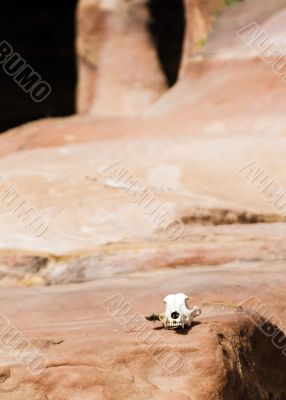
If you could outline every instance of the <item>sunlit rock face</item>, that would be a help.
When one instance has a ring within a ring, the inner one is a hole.
[[[78,35],[77,44],[79,64],[78,108],[80,113],[87,113],[99,116],[127,116],[138,115],[158,99],[167,89],[165,77],[161,70],[154,46],[148,31],[148,24],[151,19],[145,2],[111,1],[83,0],[79,2],[78,17]]]
[[[257,21],[282,44],[285,27],[283,21],[285,1],[247,0],[223,8],[214,2],[185,2],[187,24],[177,83],[170,89],[156,49],[146,29],[151,10],[143,2],[81,1],[78,10],[78,50],[80,77],[78,91],[79,116],[41,120],[13,129],[0,137],[0,187],[0,310],[44,357],[47,362],[42,375],[34,377],[6,346],[1,347],[0,398],[11,400],[115,399],[226,400],[285,399],[285,350],[282,333],[286,324],[285,277],[285,220],[283,198],[286,186],[285,169],[285,84],[269,65],[255,55],[239,41],[236,31],[252,21]],[[184,330],[164,330],[161,322],[153,324],[143,318],[146,314],[163,311],[162,300],[170,293],[185,293],[191,296],[191,305],[199,305],[202,313]],[[47,229],[37,236],[24,215],[19,213],[20,202],[47,221]],[[176,221],[183,228],[177,237],[170,235],[166,222]],[[277,346],[273,338],[275,333],[282,337]],[[6,344],[13,343],[13,337],[5,336]],[[212,28],[209,40],[203,43]]]
[[[211,268],[150,272],[146,272],[140,276],[120,276],[79,285],[52,285],[46,288],[25,288],[1,289],[0,306],[7,316],[46,360],[46,368],[42,374],[35,376],[9,352],[7,347],[2,349],[1,384],[4,398],[10,400],[52,399],[59,400],[66,398],[109,399],[164,398],[184,399],[186,392],[191,399],[201,400],[233,398],[234,390],[238,399],[253,400],[259,392],[259,399],[268,400],[270,392],[278,399],[285,397],[285,375],[286,359],[281,350],[273,346],[271,333],[276,329],[268,325],[268,336],[264,335],[259,328],[264,322],[236,307],[238,303],[250,304],[249,297],[254,300],[254,310],[263,307],[265,315],[278,314],[281,320],[281,327],[286,324],[285,284],[281,279],[285,267],[269,263],[264,266],[252,262]],[[192,328],[184,331],[164,330],[159,322],[154,325],[144,320],[144,314],[161,306],[163,296],[171,290],[191,292],[193,303],[201,305],[202,313]],[[6,344],[13,343],[13,337],[5,335]],[[259,299],[256,303],[253,294],[257,294]],[[265,368],[269,378],[265,380]],[[263,296],[259,294],[263,286]],[[198,376],[202,380],[198,386]]]
[[[173,85],[179,77],[183,77],[190,63],[190,57],[200,48],[200,44],[205,42],[216,18],[216,14],[225,7],[222,1],[214,0],[209,2],[186,0],[170,0],[166,3],[162,0],[142,0],[138,1],[114,0],[80,0],[77,15],[78,28],[77,47],[79,71],[78,98],[77,104],[80,113],[87,113],[98,116],[126,116],[139,115],[157,101],[160,96],[166,92],[168,85]]]

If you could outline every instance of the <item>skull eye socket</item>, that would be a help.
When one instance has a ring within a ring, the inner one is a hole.
[[[171,317],[172,319],[176,319],[179,318],[179,313],[176,311],[171,313]]]

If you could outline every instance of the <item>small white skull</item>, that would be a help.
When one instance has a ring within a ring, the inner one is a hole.
[[[172,294],[165,297],[164,301],[166,304],[166,309],[162,319],[163,324],[166,329],[173,329],[191,327],[192,321],[195,317],[200,315],[201,311],[199,307],[195,305],[191,310],[187,304],[188,296],[182,293]]]

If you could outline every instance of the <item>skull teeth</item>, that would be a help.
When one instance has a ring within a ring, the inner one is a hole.
[[[167,325],[168,328],[171,328],[182,327],[182,323],[180,322],[169,322]]]

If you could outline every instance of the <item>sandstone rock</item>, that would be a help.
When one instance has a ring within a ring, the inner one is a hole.
[[[47,364],[43,374],[34,376],[2,347],[1,354],[2,374],[3,378],[0,387],[1,397],[6,400],[51,399],[59,400],[64,398],[77,399],[81,397],[88,399],[136,399],[155,398],[207,400],[212,399],[270,399],[279,399],[285,397],[285,357],[257,327],[255,321],[236,307],[255,294],[268,309],[268,315],[277,312],[286,323],[285,302],[282,308],[276,301],[285,289],[280,279],[283,266],[274,269],[269,263],[265,268],[249,264],[244,267],[231,268],[211,268],[199,270],[178,270],[170,272],[146,273],[140,276],[114,278],[75,286],[54,286],[44,289],[1,289],[0,307],[19,330],[46,358]],[[201,305],[203,313],[190,331],[180,332],[162,330],[159,325],[144,321],[143,314],[163,309],[162,299],[164,294],[183,290],[190,295],[191,303]]]
[[[0,163],[2,175],[9,181],[9,189],[3,184],[0,220],[5,233],[0,244],[2,251],[12,249],[58,255],[92,251],[99,246],[119,242],[143,242],[151,238],[161,241],[168,241],[172,239],[158,222],[163,212],[169,212],[172,218],[190,226],[206,222],[216,225],[251,222],[284,222],[283,208],[275,207],[270,198],[262,194],[263,186],[255,186],[238,172],[255,159],[259,160],[257,165],[266,171],[265,179],[270,182],[275,179],[283,189],[286,185],[284,171],[284,137],[274,141],[267,137],[258,139],[249,137],[231,138],[192,138],[184,136],[177,138],[175,143],[165,138],[125,138],[101,141],[93,143],[42,150],[23,151],[1,159]],[[13,211],[21,199],[46,220],[48,229],[36,240]],[[20,196],[14,200],[14,196],[5,191],[14,188]],[[143,188],[148,190],[148,198],[141,201]],[[138,189],[129,189],[132,182],[136,183]],[[271,151],[275,152],[275,162],[269,155]],[[276,168],[276,163],[280,163],[281,169]],[[160,205],[160,216],[156,211]],[[121,152],[116,151],[122,146]]]
[[[0,398],[6,400],[150,399],[235,400],[280,400],[286,398],[283,332],[286,321],[285,284],[285,212],[274,203],[275,191],[285,189],[285,83],[270,68],[239,41],[236,31],[252,21],[256,21],[283,45],[285,1],[243,1],[225,9],[219,16],[214,15],[223,8],[219,1],[186,1],[187,27],[179,82],[161,97],[166,90],[165,80],[144,26],[148,19],[145,6],[141,2],[119,3],[82,0],[78,11],[79,29],[78,44],[80,75],[78,102],[82,115],[34,122],[12,130],[0,137],[1,188],[8,178],[8,191],[15,189],[22,200],[47,222],[47,229],[39,236],[32,235],[21,218],[15,216],[12,199],[0,194],[0,281],[1,287],[0,312],[46,359],[43,373],[34,377],[13,355],[1,337]],[[193,303],[201,305],[203,313],[191,330],[178,333],[145,322],[143,315],[157,311],[167,293],[183,292],[189,294]],[[166,209],[184,229],[174,241],[156,221],[154,204]],[[250,166],[257,177],[264,170],[262,178],[276,187],[273,193],[242,174]],[[175,371],[170,371],[162,360],[174,353],[184,363]],[[261,331],[261,321],[283,338],[275,348],[272,336]],[[151,195],[152,209],[144,208],[138,199],[145,188]],[[145,327],[144,332],[132,321],[125,322],[131,311],[139,314],[137,321]],[[116,313],[109,305],[119,300],[125,314]],[[205,47],[200,45],[208,34],[209,40]],[[252,310],[251,299],[260,305]]]
[[[134,115],[139,115],[162,95],[166,89],[166,82],[159,65],[158,59],[147,30],[147,25],[150,18],[146,5],[142,2],[112,1],[106,2],[83,0],[79,2],[78,17],[78,35],[77,44],[79,59],[78,109],[80,113],[88,113],[101,116]]]

